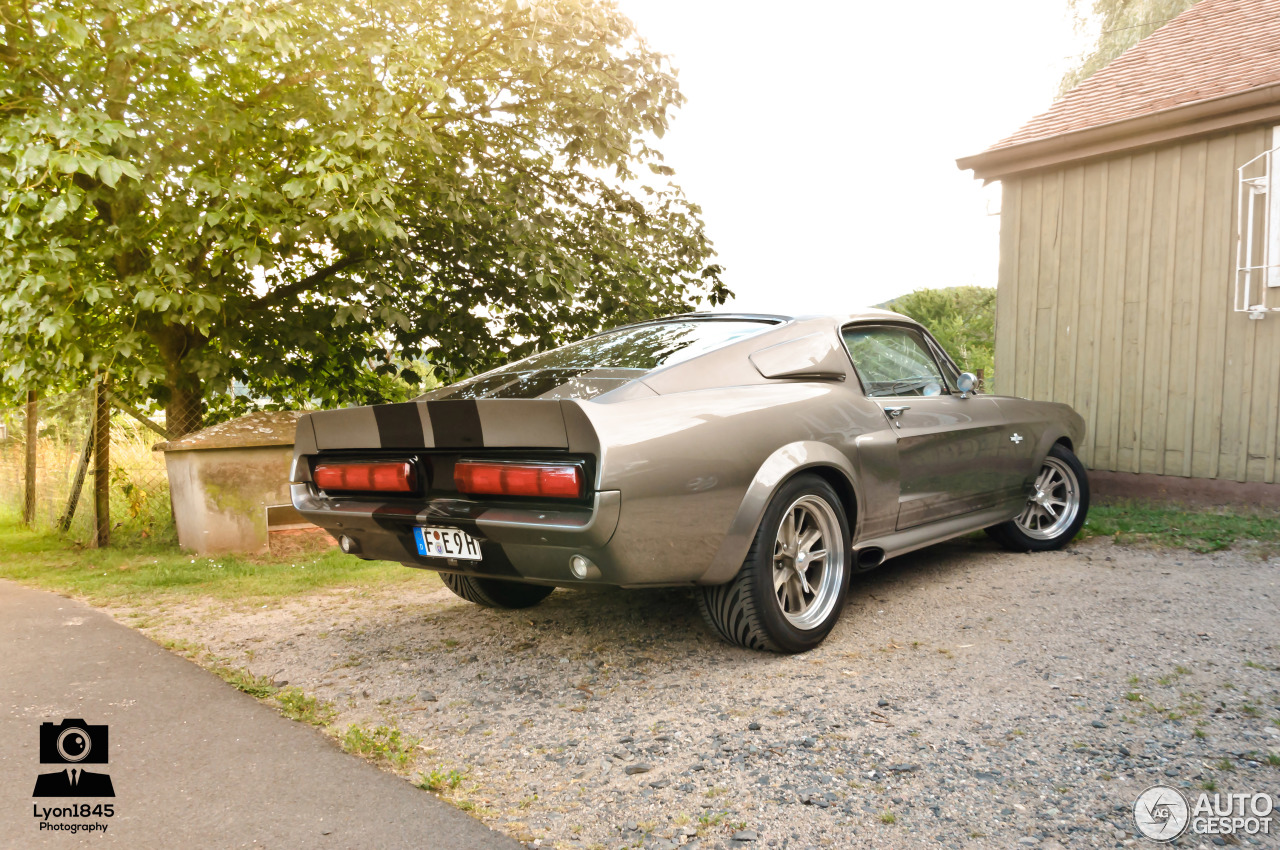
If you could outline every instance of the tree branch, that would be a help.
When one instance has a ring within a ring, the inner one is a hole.
[[[370,256],[363,254],[357,254],[345,257],[293,283],[272,290],[252,302],[250,306],[256,309],[275,306],[286,300],[307,291],[320,284],[333,275],[343,270],[368,260]]]

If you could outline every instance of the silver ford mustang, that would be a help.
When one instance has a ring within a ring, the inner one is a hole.
[[[481,605],[510,608],[534,606],[559,586],[606,584],[628,587],[691,586],[711,627],[726,640],[751,648],[798,653],[820,644],[839,617],[852,576],[894,556],[982,528],[1017,551],[1064,547],[1083,525],[1090,500],[1086,472],[1071,450],[1083,438],[1084,420],[1067,405],[976,393],[974,376],[961,372],[922,326],[896,313],[868,310],[847,316],[799,317],[735,314],[688,314],[618,328],[428,393],[413,402],[315,412],[299,420],[291,477],[293,504],[307,519],[331,533],[348,554],[436,570],[456,595]]]

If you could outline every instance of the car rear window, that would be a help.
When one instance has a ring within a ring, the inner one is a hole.
[[[657,323],[624,328],[594,336],[553,350],[535,355],[504,367],[503,371],[536,371],[548,369],[565,369],[570,370],[612,368],[638,369],[647,371],[681,362],[744,337],[763,331],[773,323],[764,321],[742,320],[688,320]]]
[[[704,320],[663,322],[623,328],[586,339],[509,364],[492,371],[424,395],[420,399],[537,398],[590,398],[620,387],[651,370],[683,361],[766,329],[775,322],[767,320]]]

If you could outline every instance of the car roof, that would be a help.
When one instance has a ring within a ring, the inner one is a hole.
[[[855,321],[880,320],[897,321],[918,324],[915,320],[902,314],[878,308],[866,307],[847,313],[778,314],[722,311],[700,311],[677,314],[611,328],[606,333],[630,327],[686,320],[724,320],[759,321],[763,323],[776,324],[828,320],[840,325]]]

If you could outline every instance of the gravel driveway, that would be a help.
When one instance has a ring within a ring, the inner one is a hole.
[[[1205,555],[1086,542],[1061,553],[1012,555],[972,537],[896,560],[856,580],[842,620],[824,646],[804,656],[781,657],[728,647],[709,635],[688,592],[558,591],[537,609],[497,613],[462,602],[424,575],[423,590],[323,595],[272,609],[244,612],[211,605],[155,619],[152,631],[202,644],[235,662],[338,704],[336,726],[392,724],[424,741],[410,773],[457,770],[466,777],[447,796],[522,841],[546,847],[1118,847],[1137,843],[1130,809],[1138,793],[1153,783],[1280,795],[1280,768],[1268,764],[1268,753],[1280,753],[1279,563],[1236,552]]]

